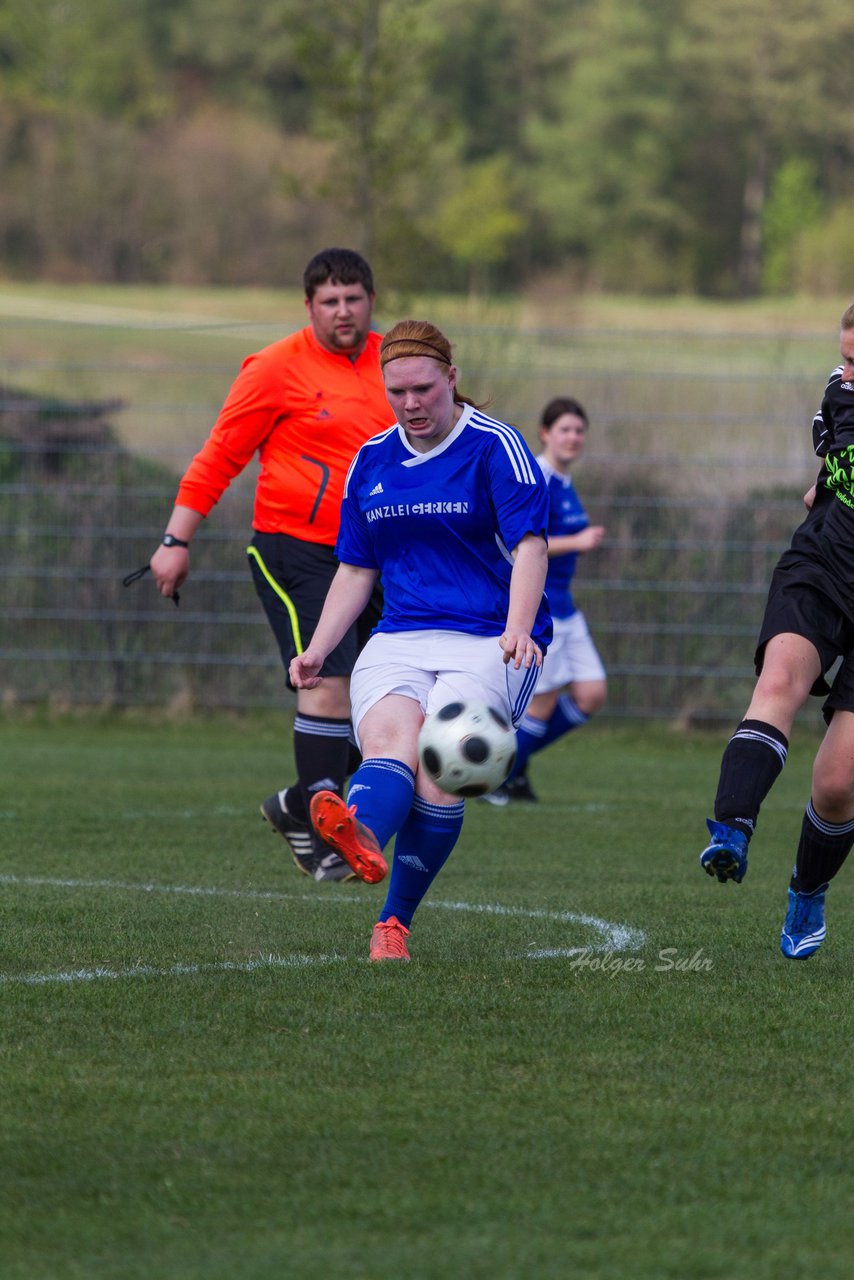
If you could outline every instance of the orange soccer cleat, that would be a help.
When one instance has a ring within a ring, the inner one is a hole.
[[[312,824],[319,837],[345,860],[359,878],[368,883],[378,883],[387,875],[388,867],[374,834],[355,817],[356,806],[348,806],[334,791],[322,791],[314,795],[310,803],[310,813]]]
[[[371,938],[369,959],[374,962],[391,960],[408,962],[411,958],[406,945],[406,940],[411,932],[392,915],[386,921],[376,923]]]

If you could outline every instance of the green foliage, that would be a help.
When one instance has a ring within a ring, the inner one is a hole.
[[[849,295],[854,277],[854,242],[851,235],[852,220],[854,216],[854,198],[837,202],[822,221],[806,228],[799,237],[795,249],[795,263],[793,269],[796,287],[808,293]]]
[[[554,239],[555,252],[573,254],[586,265],[591,281],[610,289],[681,288],[692,283],[684,279],[680,246],[693,229],[675,177],[680,159],[678,131],[679,76],[671,64],[673,5],[651,6],[640,0],[627,4],[614,2],[590,5],[580,14],[567,45],[567,75],[553,81],[554,100],[549,117],[532,120],[528,133],[538,172],[535,198]]]
[[[470,285],[473,272],[509,287],[556,267],[595,287],[653,292],[780,292],[795,276],[794,220],[811,213],[800,163],[814,166],[815,198],[829,208],[853,198],[852,142],[844,105],[854,94],[854,70],[838,53],[854,40],[854,13],[836,0],[720,0],[542,0],[532,8],[522,0],[351,0],[275,0],[249,7],[230,0],[1,1],[0,22],[0,270],[22,277],[260,283],[260,260],[298,279],[299,266],[323,238],[345,239],[369,253],[392,287]],[[467,220],[473,189],[491,169],[512,175],[512,195],[490,196],[479,245]]]
[[[512,160],[508,155],[495,155],[486,160],[471,164],[455,173],[455,180],[443,201],[425,224],[448,257],[461,263],[469,272],[470,292],[476,292],[485,282],[485,274],[490,267],[496,267],[506,260],[524,229],[524,221],[518,208],[519,198],[518,184],[514,179]]]
[[[156,10],[154,0],[73,0],[65,5],[47,0],[4,0],[0,8],[0,66],[4,67],[4,98],[28,102],[39,108],[91,111],[111,119],[127,119],[141,124],[159,118],[171,108],[166,71],[150,38],[149,9]]]
[[[850,134],[844,112],[838,108],[854,92],[854,71],[838,53],[854,35],[854,13],[832,0],[805,5],[799,0],[724,0],[711,6],[703,0],[686,0],[684,25],[678,36],[678,63],[691,78],[692,94],[683,123],[693,125],[698,157],[709,166],[698,176],[697,197],[690,204],[704,214],[703,220],[726,231],[727,243],[719,245],[733,265],[739,291],[748,297],[760,291],[764,247],[762,211],[777,169],[808,154],[829,191],[842,155],[850,156]]]
[[[765,254],[763,273],[763,291],[772,294],[792,293],[794,287],[798,243],[803,234],[819,223],[824,209],[815,166],[810,160],[794,157],[781,165],[774,179],[763,214]]]
[[[315,210],[310,233],[332,241],[345,236],[346,221],[333,204],[317,206],[317,191],[325,174],[329,148],[303,137],[284,138],[272,125],[249,114],[209,104],[175,118],[152,133],[137,131],[126,122],[77,111],[45,111],[35,115],[0,106],[0,164],[8,178],[0,193],[0,244],[9,274],[70,279],[198,283],[207,282],[268,284],[299,277],[304,264],[309,210]],[[45,188],[56,198],[42,198]]]

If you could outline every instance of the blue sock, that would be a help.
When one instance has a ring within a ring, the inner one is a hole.
[[[412,805],[414,794],[414,774],[406,764],[392,758],[374,758],[363,761],[350,780],[347,803],[355,806],[358,819],[374,833],[382,849],[392,837],[403,826]]]
[[[393,915],[408,928],[417,908],[458,841],[463,824],[464,802],[449,806],[432,804],[416,796],[408,816],[399,831],[395,846],[387,897],[379,918],[383,922]]]
[[[517,754],[515,763],[507,781],[512,780],[523,773],[531,756],[540,751],[567,733],[573,731],[589,721],[591,717],[580,709],[569,694],[561,694],[552,714],[548,721],[537,720],[528,714],[524,716],[517,730]]]
[[[518,726],[516,732],[517,753],[514,765],[507,779],[509,781],[524,773],[527,763],[531,755],[541,748],[543,738],[549,723],[526,714]]]
[[[546,725],[546,731],[536,749],[542,749],[567,733],[579,728],[590,720],[590,715],[582,712],[572,697],[565,692],[559,698],[552,715]]]

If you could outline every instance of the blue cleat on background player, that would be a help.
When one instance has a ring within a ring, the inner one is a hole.
[[[790,888],[788,892],[788,910],[781,934],[780,943],[781,952],[787,958],[807,958],[819,948],[826,935],[824,915],[826,890],[830,886],[826,883],[809,893],[800,893]]]
[[[721,883],[731,879],[737,883],[742,881],[747,872],[747,858],[748,840],[744,833],[730,826],[708,819],[707,824],[712,841],[700,855],[700,864],[709,876],[716,876]]]

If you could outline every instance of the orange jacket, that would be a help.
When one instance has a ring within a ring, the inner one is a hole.
[[[185,473],[175,501],[206,516],[230,483],[259,451],[260,470],[255,495],[253,528],[260,532],[285,533],[309,542],[335,545],[344,482],[350,462],[365,440],[395,422],[385,394],[379,364],[380,335],[371,331],[364,351],[356,359],[326,351],[309,326],[246,358],[230,390],[210,436]]]

